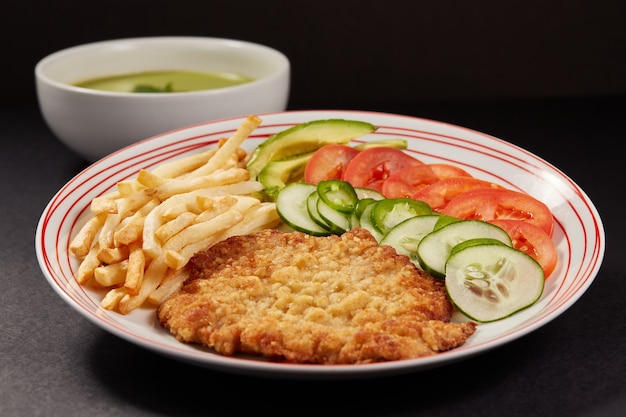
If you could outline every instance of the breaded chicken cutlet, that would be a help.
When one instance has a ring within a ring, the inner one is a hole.
[[[315,237],[297,232],[290,233],[273,230],[229,238],[194,256],[190,263],[190,276],[182,288],[162,303],[157,310],[159,321],[180,341],[205,345],[224,355],[242,353],[262,356],[273,361],[314,364],[356,364],[407,359],[428,356],[460,346],[475,332],[476,323],[450,323],[453,308],[446,295],[443,281],[434,278],[415,267],[408,257],[399,254],[390,246],[380,246],[368,231],[358,228],[339,236]]]

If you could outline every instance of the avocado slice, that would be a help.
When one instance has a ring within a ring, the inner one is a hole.
[[[391,139],[383,139],[375,141],[364,142],[357,145],[353,147],[360,151],[371,148],[376,147],[390,147],[405,150],[408,146],[408,141],[404,139],[396,138]]]
[[[264,187],[264,192],[269,200],[274,201],[279,191],[289,183],[304,179],[303,178],[306,165],[310,159],[314,151],[282,160],[269,162],[260,172],[258,176],[258,180]]]
[[[346,144],[353,139],[373,132],[378,127],[366,122],[340,119],[324,119],[301,123],[271,136],[258,146],[254,151],[247,165],[248,170],[252,178],[257,178],[262,169],[270,162],[285,159],[314,151],[324,145],[331,144]]]

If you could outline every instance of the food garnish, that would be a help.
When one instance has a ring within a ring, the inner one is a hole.
[[[138,84],[133,88],[132,92],[145,93],[155,93],[172,92],[176,91],[173,88],[173,83],[169,82],[164,87],[160,87],[155,85],[147,84]]]

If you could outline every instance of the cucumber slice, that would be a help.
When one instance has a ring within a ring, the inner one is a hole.
[[[458,244],[451,248],[449,256],[450,256],[463,249],[467,247],[478,245],[487,244],[504,244],[503,242],[497,239],[491,238],[476,238],[472,239],[469,239]]]
[[[372,198],[363,198],[358,201],[354,211],[354,213],[359,219],[363,214],[363,212],[366,207],[378,201]]]
[[[391,246],[400,254],[409,256],[412,262],[421,269],[417,253],[418,246],[423,237],[432,232],[434,225],[438,222],[439,215],[423,215],[410,218],[400,223],[391,229],[380,241],[380,245],[387,245]]]
[[[360,218],[365,207],[377,201],[373,198],[369,197],[360,197],[359,201],[358,201],[354,210],[351,216],[351,228],[361,227]],[[355,188],[355,192],[356,190],[358,196],[360,188]]]
[[[385,199],[385,196],[381,193],[375,190],[370,189],[361,187],[354,187],[358,200],[357,204],[351,216],[351,228],[360,227],[360,216],[363,209],[366,205],[376,201]]]
[[[469,318],[479,322],[491,322],[508,317],[534,304],[540,297],[544,289],[545,279],[543,270],[539,263],[527,254],[506,245],[487,243],[465,247],[449,257],[445,267],[445,282],[446,290],[451,301],[459,311]]]
[[[296,182],[288,185],[279,192],[276,198],[276,207],[279,217],[289,226],[295,230],[316,236],[326,236],[332,234],[315,222],[310,216],[307,207],[307,198],[312,192],[316,192],[316,185],[300,182]]]
[[[375,190],[359,187],[354,187],[355,191],[357,194],[357,196],[360,200],[368,198],[371,198],[375,200],[381,200],[385,199],[385,196],[381,193]]]
[[[343,213],[330,207],[321,197],[317,201],[317,212],[323,221],[327,224],[330,231],[336,234],[341,234],[350,229],[351,222],[350,219],[350,214]]]
[[[423,269],[432,275],[439,278],[444,278],[445,274],[445,264],[453,247],[462,242],[470,239],[479,238],[493,238],[499,240],[508,246],[512,246],[511,239],[507,233],[499,227],[480,220],[463,220],[450,223],[428,234],[420,241],[417,251],[419,262]]]
[[[326,221],[320,216],[317,208],[317,204],[320,198],[320,197],[316,190],[307,196],[307,211],[310,218],[316,223],[323,228],[331,232],[330,228]]]
[[[424,202],[407,198],[393,198],[379,201],[375,205],[371,214],[371,219],[373,226],[377,229],[384,235],[396,225],[409,218],[421,215],[428,215],[432,214],[432,210],[428,204]]]
[[[357,211],[360,211],[359,221],[360,227],[364,228],[370,232],[379,243],[383,239],[383,234],[372,224],[371,217],[371,213],[373,209],[376,204],[376,200],[372,200],[364,199],[366,200],[361,200],[357,206]],[[367,201],[363,206],[360,210],[361,203]]]

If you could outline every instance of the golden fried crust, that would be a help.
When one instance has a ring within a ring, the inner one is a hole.
[[[368,231],[358,228],[339,236],[315,237],[296,232],[287,233],[269,229],[255,234],[232,237],[195,256],[190,263],[190,277],[183,287],[159,306],[157,312],[160,322],[181,341],[203,344],[224,355],[232,355],[238,352],[263,356],[271,360],[294,363],[351,364],[407,359],[432,355],[462,345],[475,330],[475,323],[449,323],[453,308],[446,295],[443,282],[417,269],[409,259],[388,246],[380,246]]]

